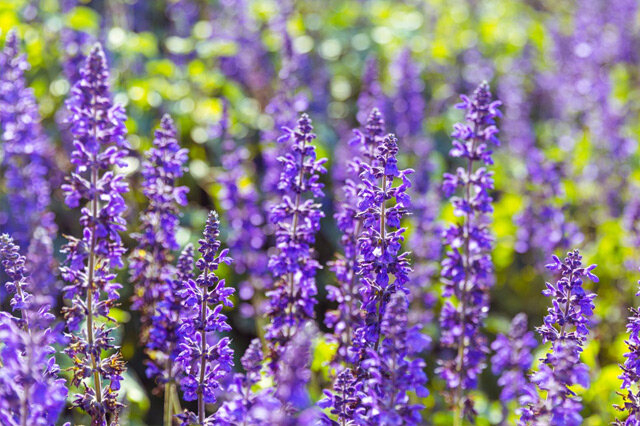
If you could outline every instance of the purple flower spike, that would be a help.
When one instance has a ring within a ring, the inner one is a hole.
[[[216,392],[233,367],[233,351],[230,346],[230,337],[219,337],[218,334],[226,332],[231,329],[227,322],[227,317],[221,312],[224,307],[232,307],[231,296],[235,289],[225,287],[225,280],[218,277],[216,273],[221,263],[229,265],[232,261],[226,249],[220,250],[219,231],[219,220],[216,212],[210,211],[202,238],[199,242],[201,258],[196,262],[196,266],[201,272],[197,278],[184,281],[180,296],[187,311],[181,317],[182,321],[178,333],[181,340],[180,347],[181,351],[175,362],[184,369],[184,376],[180,382],[186,401],[198,400],[198,414],[186,411],[178,416],[184,426],[195,423],[202,425],[212,421],[213,417],[206,419],[205,404],[216,403]]]
[[[184,165],[188,156],[188,150],[181,149],[176,137],[177,131],[173,121],[169,115],[165,115],[156,131],[153,146],[147,153],[147,159],[142,163],[143,191],[149,202],[141,217],[141,231],[132,235],[139,245],[130,258],[130,270],[131,280],[135,286],[132,309],[141,311],[142,341],[147,342],[151,318],[154,314],[158,303],[168,297],[168,290],[167,282],[171,281],[174,272],[171,264],[172,252],[179,248],[175,239],[180,217],[179,207],[187,205],[186,195],[189,188],[175,185],[186,169]]]
[[[14,295],[10,303],[15,313],[20,312],[20,317],[15,317],[6,312],[0,312],[0,333],[2,366],[0,370],[0,423],[4,425],[44,425],[55,424],[66,403],[67,390],[63,379],[58,379],[59,368],[55,361],[53,344],[55,340],[61,341],[58,331],[50,327],[54,317],[49,311],[49,306],[43,303],[49,299],[30,293],[35,289],[31,277],[25,276],[25,257],[20,255],[20,249],[7,234],[1,234],[0,239],[0,259],[4,270],[10,280],[5,285],[9,293]]]
[[[366,412],[361,419],[366,419],[374,424],[395,425],[422,425],[422,418],[420,412],[424,407],[410,402],[410,395],[414,394],[421,398],[426,397],[429,393],[426,388],[427,377],[425,371],[425,362],[416,356],[428,345],[429,341],[420,331],[420,327],[408,327],[408,303],[405,293],[399,292],[392,295],[385,311],[380,331],[385,337],[378,350],[368,348],[368,359],[362,363],[362,368],[369,373],[365,385],[365,397],[361,404],[366,408]]]
[[[623,404],[614,406],[617,409],[628,414],[626,421],[616,420],[615,424],[619,426],[633,426],[640,425],[640,391],[634,389],[640,382],[640,310],[637,308],[630,308],[631,316],[628,318],[627,329],[629,336],[625,342],[628,348],[628,352],[624,354],[625,360],[620,366],[622,373],[619,377],[623,381],[621,388],[627,392],[619,392],[619,395],[623,397]],[[640,294],[639,291],[636,295]]]
[[[255,313],[250,301],[255,293],[263,290],[269,279],[267,266],[268,256],[264,249],[267,239],[264,228],[266,221],[260,201],[259,190],[254,182],[248,180],[247,176],[256,175],[257,171],[246,144],[236,142],[229,133],[228,103],[223,99],[223,116],[219,124],[218,129],[222,147],[224,152],[221,159],[223,171],[217,180],[224,190],[220,192],[220,200],[222,207],[226,212],[228,233],[227,242],[229,248],[236,254],[234,260],[234,271],[243,278],[237,285],[238,295],[244,302],[238,307],[243,316],[250,317]]]
[[[527,316],[523,313],[519,313],[513,318],[508,335],[498,334],[490,347],[495,353],[491,360],[492,371],[494,375],[499,375],[498,384],[502,389],[500,399],[506,414],[508,409],[507,405],[510,401],[517,400],[521,406],[532,402],[536,391],[534,386],[528,380],[526,375],[532,364],[533,360],[532,352],[538,344],[532,332],[527,330]]]
[[[314,307],[316,303],[316,292],[315,275],[320,266],[315,259],[315,252],[313,248],[316,233],[320,227],[320,220],[324,215],[315,200],[323,196],[323,184],[319,182],[319,176],[327,171],[323,166],[327,159],[317,160],[315,147],[312,143],[316,136],[308,116],[304,114],[300,117],[296,130],[284,129],[283,141],[292,141],[291,151],[279,158],[282,168],[278,187],[282,195],[282,202],[272,207],[270,220],[276,227],[276,245],[277,251],[269,260],[269,268],[275,280],[266,294],[269,298],[268,313],[271,319],[265,334],[268,345],[271,371],[275,373],[280,367],[280,359],[287,344],[309,319],[314,317]]]
[[[358,210],[357,204],[359,191],[364,188],[358,177],[362,164],[373,165],[376,149],[383,142],[385,125],[381,114],[378,109],[374,109],[369,116],[364,132],[354,130],[355,137],[350,143],[356,146],[358,155],[349,162],[348,168],[352,178],[347,179],[342,186],[343,194],[343,199],[340,203],[338,211],[334,216],[338,229],[342,232],[341,241],[344,253],[330,263],[330,269],[335,273],[338,286],[327,285],[328,299],[338,303],[337,310],[326,313],[325,322],[328,327],[334,330],[334,337],[338,344],[336,361],[346,360],[348,350],[351,345],[353,331],[361,325],[361,317],[359,309],[358,280],[357,270],[360,258],[358,240],[363,230],[363,224],[361,219],[356,217]]]
[[[123,216],[126,206],[122,195],[129,189],[123,175],[113,172],[113,166],[124,166],[129,147],[125,137],[125,115],[122,106],[112,104],[108,83],[109,75],[104,52],[97,43],[91,51],[67,102],[74,141],[71,161],[75,168],[63,188],[67,205],[74,209],[82,204],[80,222],[83,227],[82,238],[69,237],[63,251],[68,256],[60,271],[67,285],[63,290],[69,305],[62,308],[71,342],[64,352],[73,360],[71,384],[80,388],[81,392],[74,397],[73,405],[86,411],[92,418],[92,425],[98,426],[117,421],[120,404],[117,397],[125,366],[112,334],[110,309],[118,303],[120,284],[113,282],[115,275],[110,268],[123,267],[122,257],[125,251],[119,234],[127,229]],[[102,358],[104,351],[110,351],[112,355]],[[85,330],[78,329],[83,322],[87,325]]]
[[[498,130],[494,123],[495,118],[499,116],[500,101],[493,101],[487,82],[479,85],[471,97],[461,96],[463,102],[455,106],[466,111],[466,123],[459,123],[454,126],[453,136],[453,147],[450,152],[451,157],[462,158],[466,164],[465,168],[459,167],[455,174],[444,173],[443,191],[446,197],[457,192],[461,195],[451,198],[455,215],[462,218],[459,224],[451,224],[444,234],[444,243],[450,247],[442,262],[443,296],[450,299],[445,302],[440,315],[440,323],[442,331],[441,342],[447,356],[440,360],[437,371],[447,383],[450,398],[455,410],[455,421],[459,422],[464,408],[464,415],[471,418],[475,415],[472,401],[467,398],[466,391],[477,387],[477,379],[484,367],[484,362],[488,349],[486,339],[481,333],[480,329],[488,311],[489,290],[493,283],[493,267],[490,255],[493,241],[489,228],[490,216],[493,210],[490,192],[494,187],[492,175],[485,167],[475,167],[479,161],[487,165],[493,164],[491,145],[500,145],[497,136]]]
[[[233,426],[245,424],[260,426],[268,426],[277,423],[281,416],[281,403],[273,394],[273,389],[269,388],[253,392],[252,387],[260,382],[263,356],[260,339],[254,339],[243,356],[241,361],[245,374],[236,374],[229,389],[232,393],[232,398],[224,403],[215,415],[215,424],[222,426]]]
[[[538,425],[547,424],[560,424],[570,426],[577,426],[583,423],[580,414],[582,405],[570,387],[577,384],[585,388],[589,386],[589,374],[588,367],[580,361],[580,355],[589,332],[590,319],[593,313],[595,294],[587,291],[583,288],[584,278],[595,282],[599,281],[592,271],[595,265],[584,268],[582,264],[582,257],[577,250],[573,250],[562,260],[555,256],[547,268],[559,274],[560,278],[555,284],[547,283],[543,295],[552,298],[552,306],[548,308],[548,314],[544,319],[544,324],[536,329],[545,343],[552,342],[551,349],[541,361],[540,369],[532,375],[531,381],[540,389],[547,392],[547,396],[544,400],[535,393],[534,400],[522,408],[521,423]]]
[[[51,189],[50,180],[54,163],[54,151],[41,125],[41,119],[33,90],[27,87],[24,74],[30,67],[25,57],[20,51],[20,41],[14,29],[7,34],[4,48],[0,55],[0,122],[3,155],[2,164],[4,171],[8,220],[0,225],[0,231],[11,233],[19,246],[25,249],[27,267],[38,286],[40,296],[49,295],[54,301],[59,291],[54,275],[53,240],[57,231],[53,214],[48,211],[51,199]]]

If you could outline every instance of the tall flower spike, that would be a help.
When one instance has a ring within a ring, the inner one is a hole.
[[[184,174],[188,153],[187,149],[181,149],[176,137],[177,133],[173,120],[169,115],[164,115],[156,132],[153,145],[148,152],[142,166],[143,192],[150,202],[141,216],[141,231],[132,235],[139,245],[130,258],[130,270],[131,280],[135,286],[132,309],[141,311],[142,341],[146,342],[148,338],[148,329],[158,303],[166,298],[169,291],[167,284],[172,278],[175,269],[171,264],[172,252],[178,249],[176,237],[180,214],[179,207],[187,204],[186,195],[189,189],[184,186],[177,186],[177,180]]]
[[[359,278],[360,310],[361,320],[353,326],[356,327],[346,359],[354,365],[353,382],[348,386],[357,392],[364,391],[364,385],[374,379],[374,364],[383,368],[377,361],[384,363],[385,349],[380,347],[391,327],[383,327],[387,305],[395,293],[408,294],[407,283],[409,279],[410,266],[407,253],[401,251],[405,229],[401,227],[401,220],[410,207],[410,198],[406,192],[411,186],[408,177],[414,170],[398,170],[396,157],[398,152],[397,138],[392,134],[388,134],[375,148],[373,161],[369,164],[360,163],[360,183],[356,219],[362,222],[362,229],[357,242],[358,255],[357,272]],[[331,403],[332,411],[345,412],[340,406],[341,400],[339,395],[330,396],[327,391],[327,397],[320,405],[326,408]],[[351,406],[349,412],[354,416],[360,416],[366,411],[359,406]],[[394,398],[381,388],[379,398]],[[372,413],[379,409],[372,406],[378,403],[372,402],[367,408]],[[347,379],[341,375],[341,380]]]
[[[391,69],[391,73],[394,78],[395,86],[395,92],[388,102],[388,111],[389,126],[394,129],[399,138],[403,140],[421,135],[426,109],[426,104],[423,96],[424,86],[420,74],[420,69],[411,56],[411,52],[410,48],[405,48],[398,56],[394,62]]]
[[[471,98],[463,95],[457,108],[466,110],[466,123],[459,123],[454,126],[453,136],[453,147],[450,152],[451,157],[465,159],[466,168],[459,167],[455,175],[444,173],[443,193],[450,197],[459,190],[460,196],[451,197],[455,215],[463,219],[457,224],[451,224],[444,234],[444,243],[450,247],[442,262],[443,296],[448,299],[441,310],[440,323],[442,332],[441,343],[449,357],[439,360],[437,371],[445,380],[449,389],[451,402],[455,409],[454,422],[459,425],[463,415],[469,417],[474,416],[473,403],[466,397],[466,391],[477,387],[477,379],[484,366],[484,360],[488,349],[486,339],[481,333],[480,329],[488,311],[489,289],[493,283],[493,268],[490,255],[493,240],[488,226],[492,209],[490,192],[493,188],[492,174],[484,167],[475,167],[480,161],[487,165],[493,164],[490,145],[500,145],[496,135],[498,130],[494,123],[495,118],[499,116],[500,101],[493,101],[488,84],[484,81],[474,92]]]
[[[50,328],[54,316],[49,313],[49,307],[37,302],[38,296],[30,293],[34,283],[25,274],[25,258],[19,254],[19,248],[7,234],[1,234],[0,239],[0,258],[4,269],[10,280],[5,284],[10,294],[15,293],[11,303],[13,311],[20,311],[20,318],[15,317],[6,312],[0,312],[0,340],[3,344],[0,353],[2,364],[0,371],[0,423],[4,425],[37,425],[54,424],[65,406],[67,391],[64,380],[57,378],[59,368],[55,361],[53,347],[54,339],[59,338],[58,333]]]
[[[350,141],[350,145],[355,145],[357,154],[348,165],[349,173],[353,176],[345,181],[342,187],[343,193],[337,212],[334,216],[338,229],[342,232],[341,239],[343,253],[330,263],[330,269],[335,273],[338,286],[328,285],[327,290],[328,294],[327,298],[338,303],[337,309],[329,312],[325,315],[325,324],[334,331],[333,335],[338,344],[336,361],[343,361],[347,359],[347,351],[351,344],[354,329],[362,323],[358,304],[359,300],[357,271],[360,257],[359,253],[358,240],[363,228],[362,220],[356,217],[358,212],[357,205],[358,193],[363,185],[357,183],[360,169],[362,164],[373,165],[376,149],[383,141],[385,124],[381,114],[378,109],[374,109],[369,116],[364,132],[354,129],[355,138]]]
[[[227,212],[228,224],[228,234],[227,243],[230,249],[237,254],[234,260],[234,268],[236,273],[243,278],[237,285],[239,298],[244,302],[238,307],[242,316],[247,317],[253,317],[255,313],[252,304],[248,303],[253,297],[256,292],[263,290],[267,283],[269,274],[267,269],[268,257],[264,249],[267,239],[264,230],[266,219],[260,204],[259,192],[256,183],[248,179],[247,176],[255,176],[257,172],[245,143],[237,143],[229,133],[228,103],[224,99],[223,106],[223,116],[218,127],[219,135],[224,153],[221,159],[223,170],[218,180],[223,189],[220,193],[220,200],[222,208]]]
[[[627,329],[629,336],[625,342],[629,350],[624,354],[625,360],[620,366],[622,373],[619,377],[623,381],[621,387],[624,392],[619,392],[619,395],[623,397],[623,404],[614,407],[627,415],[626,421],[616,420],[615,424],[619,426],[628,425],[640,425],[640,389],[637,388],[640,383],[640,310],[637,308],[630,308],[631,316],[628,318]],[[640,295],[639,291],[636,295]]]
[[[228,249],[220,250],[219,231],[219,220],[216,212],[210,211],[202,238],[199,242],[201,258],[196,262],[196,267],[202,272],[195,280],[189,279],[182,283],[184,287],[180,295],[188,312],[181,318],[182,322],[178,331],[181,340],[180,347],[181,352],[175,361],[184,369],[184,377],[180,379],[185,401],[198,400],[198,414],[186,411],[178,416],[184,426],[196,423],[205,426],[205,421],[210,422],[212,418],[206,419],[205,404],[216,403],[215,393],[233,366],[233,351],[229,345],[230,341],[229,337],[218,337],[218,333],[224,333],[231,329],[227,322],[227,318],[222,312],[223,307],[233,307],[231,299],[234,289],[225,287],[225,280],[218,277],[216,273],[221,263],[229,265],[232,260],[228,255]]]
[[[114,282],[115,275],[110,269],[123,267],[122,257],[125,250],[119,234],[127,229],[123,216],[126,206],[122,195],[129,189],[123,177],[111,170],[113,166],[123,167],[129,146],[125,138],[125,114],[122,106],[112,103],[109,91],[109,75],[105,55],[100,44],[95,44],[84,66],[80,71],[81,77],[73,89],[67,103],[70,114],[71,130],[74,136],[74,149],[71,160],[75,167],[63,189],[67,205],[74,209],[86,203],[81,209],[80,223],[83,227],[82,238],[69,237],[63,251],[68,256],[60,271],[67,284],[63,290],[69,305],[63,308],[70,342],[65,352],[73,362],[71,384],[80,388],[81,392],[74,397],[73,405],[85,410],[92,418],[92,425],[98,426],[116,422],[121,404],[116,400],[125,366],[112,334],[113,328],[108,324],[115,321],[109,314],[111,308],[117,304],[121,285]],[[83,322],[87,329],[79,330]],[[106,350],[110,355],[102,357]]]
[[[378,350],[368,348],[368,358],[363,363],[363,367],[368,373],[368,378],[365,384],[365,393],[367,397],[362,401],[367,411],[363,418],[376,424],[403,425],[418,425],[423,423],[420,413],[424,406],[410,403],[410,393],[422,398],[428,396],[426,386],[425,362],[416,356],[428,345],[428,339],[420,333],[420,326],[408,327],[408,301],[404,292],[398,292],[391,295],[382,320],[381,331],[384,338]]]
[[[321,267],[316,260],[314,251],[315,235],[320,227],[320,219],[324,216],[316,199],[323,196],[322,188],[323,184],[319,182],[319,175],[326,172],[323,166],[327,159],[316,160],[315,146],[311,143],[315,137],[309,116],[303,114],[298,121],[298,127],[294,130],[285,127],[281,142],[293,141],[291,151],[279,159],[282,165],[282,171],[278,187],[282,195],[282,202],[272,207],[270,220],[276,227],[276,245],[277,251],[269,260],[269,268],[275,280],[267,294],[269,298],[268,313],[271,319],[265,334],[269,349],[270,367],[273,373],[278,370],[283,349],[297,332],[309,319],[314,317],[314,307],[316,303],[316,289],[315,278],[316,270]]]
[[[409,293],[406,284],[409,279],[410,266],[407,253],[401,251],[401,245],[404,240],[405,229],[401,227],[401,220],[410,207],[410,198],[406,192],[411,186],[408,176],[414,171],[410,169],[400,171],[397,166],[398,141],[394,134],[388,134],[376,148],[373,165],[362,164],[360,176],[362,183],[358,196],[358,211],[356,218],[362,221],[363,229],[358,239],[358,247],[361,258],[358,267],[362,304],[361,308],[365,317],[364,323],[356,331],[354,346],[359,351],[368,347],[377,348],[382,337],[380,328],[386,304],[393,293],[398,292]],[[394,281],[389,280],[393,275]]]
[[[175,270],[170,277],[165,278],[167,288],[162,300],[158,302],[155,313],[151,320],[148,337],[147,348],[148,359],[146,371],[147,377],[154,378],[157,384],[164,389],[164,424],[170,424],[174,413],[173,408],[174,404],[175,383],[181,379],[181,369],[176,360],[180,352],[178,329],[182,319],[186,315],[182,297],[183,283],[193,279],[194,257],[194,247],[190,244],[184,248],[178,259]]]
[[[230,399],[224,402],[215,416],[215,424],[222,426],[250,425],[265,426],[276,424],[281,420],[281,404],[273,394],[273,389],[267,388],[254,392],[253,387],[260,381],[263,357],[260,339],[254,339],[247,349],[241,360],[245,373],[235,375],[229,389],[232,395]]]
[[[529,381],[526,375],[532,364],[533,360],[532,352],[538,344],[532,332],[527,330],[527,316],[523,313],[519,313],[513,318],[508,335],[498,334],[490,347],[495,353],[491,360],[492,371],[494,375],[499,375],[498,384],[502,389],[500,396],[500,400],[503,405],[504,421],[507,422],[508,408],[508,403],[516,399],[521,407],[533,401],[536,390]]]
[[[594,282],[598,282],[598,278],[591,272],[597,265],[591,265],[585,269],[582,265],[582,257],[577,250],[573,250],[562,260],[553,255],[553,263],[546,265],[548,269],[561,275],[556,284],[547,283],[543,295],[552,298],[552,305],[544,319],[544,324],[536,329],[544,341],[552,343],[551,349],[541,361],[540,369],[532,375],[531,381],[540,389],[547,392],[545,400],[535,395],[536,399],[522,410],[521,423],[536,425],[557,424],[576,426],[582,424],[582,418],[579,413],[583,406],[570,388],[577,384],[586,388],[589,384],[589,373],[587,365],[580,362],[580,355],[589,332],[590,319],[593,313],[595,294],[587,291],[583,288],[584,279],[589,279]]]
[[[26,84],[24,72],[29,69],[29,64],[20,52],[20,42],[16,32],[12,30],[7,35],[4,48],[0,55],[0,123],[3,143],[2,147],[4,155],[2,161],[6,183],[7,222],[0,225],[1,231],[11,233],[19,246],[25,249],[27,266],[34,280],[38,283],[40,295],[49,295],[54,300],[59,290],[54,276],[53,239],[57,231],[53,215],[49,210],[51,194],[50,178],[53,165],[53,148],[47,139],[41,125],[41,120],[34,93]]]

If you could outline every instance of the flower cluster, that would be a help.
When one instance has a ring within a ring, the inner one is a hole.
[[[139,244],[130,258],[130,270],[131,280],[135,287],[132,309],[141,311],[142,340],[146,342],[149,325],[158,303],[167,297],[168,289],[166,283],[172,279],[173,269],[171,262],[171,253],[179,248],[175,238],[179,222],[179,207],[187,204],[186,194],[189,188],[176,185],[177,180],[183,175],[188,154],[187,149],[181,149],[176,137],[177,132],[172,117],[165,115],[156,131],[153,146],[147,153],[147,159],[142,163],[143,193],[150,202],[141,216],[141,231],[131,236]]]
[[[229,387],[229,391],[233,393],[232,398],[224,403],[217,412],[215,418],[217,425],[228,426],[243,424],[249,424],[259,426],[267,426],[273,424],[280,415],[281,403],[273,394],[272,389],[265,389],[254,392],[253,387],[260,381],[263,357],[260,339],[254,339],[245,352],[241,360],[245,373],[235,375]]]
[[[368,120],[370,111],[374,109],[383,109],[385,96],[384,98],[379,80],[378,59],[374,56],[370,56],[365,63],[362,78],[360,93],[357,102],[358,111],[357,118],[361,125],[365,125]]]
[[[149,356],[146,372],[147,376],[155,379],[160,386],[172,385],[178,376],[179,366],[175,361],[180,352],[178,337],[178,332],[184,308],[181,292],[183,288],[183,283],[193,279],[194,255],[194,247],[190,244],[184,248],[177,261],[177,265],[171,275],[166,278],[165,284],[167,288],[163,298],[156,304],[156,311],[151,320],[148,336],[147,351]],[[170,389],[165,388],[165,397],[170,397]]]
[[[382,143],[385,129],[384,119],[378,109],[374,109],[369,116],[363,133],[354,128],[355,137],[349,144],[356,145],[358,153],[349,164],[349,171],[355,176],[346,180],[342,186],[343,194],[338,210],[334,216],[338,229],[342,232],[341,241],[343,253],[330,263],[329,267],[335,273],[338,286],[327,285],[328,299],[338,303],[337,309],[326,313],[325,322],[328,327],[332,329],[339,346],[337,352],[339,359],[346,359],[347,351],[351,344],[352,331],[360,325],[361,318],[358,306],[359,299],[357,274],[359,258],[358,240],[362,231],[362,221],[356,217],[358,212],[357,207],[358,193],[363,184],[357,184],[359,172],[363,163],[372,166],[375,159],[376,148]]]
[[[126,206],[122,195],[129,189],[123,177],[110,169],[114,166],[122,167],[129,147],[125,137],[125,116],[122,106],[112,103],[109,91],[109,74],[104,53],[100,44],[95,44],[80,72],[81,77],[73,89],[67,104],[70,114],[71,130],[74,136],[74,148],[71,161],[75,167],[63,189],[67,205],[71,208],[78,208],[81,202],[87,204],[81,211],[82,238],[69,237],[63,252],[67,255],[65,264],[61,268],[62,275],[67,284],[64,288],[64,297],[71,303],[63,311],[71,341],[65,352],[73,362],[71,383],[83,391],[75,396],[73,403],[90,414],[94,425],[107,424],[109,414],[112,422],[117,421],[120,402],[116,399],[125,366],[112,335],[110,310],[118,301],[121,285],[113,282],[115,275],[110,269],[123,266],[122,256],[125,250],[119,233],[127,229],[123,216]],[[81,323],[86,324],[86,330],[79,331]],[[112,355],[102,356],[105,351],[110,351]]]
[[[498,334],[490,347],[495,353],[491,360],[491,367],[493,374],[499,375],[498,384],[502,389],[500,399],[504,406],[515,399],[522,406],[532,402],[532,397],[535,393],[535,389],[530,383],[526,375],[532,364],[533,360],[532,352],[538,344],[532,332],[527,330],[527,315],[519,312],[512,320],[508,335]]]
[[[263,229],[266,221],[260,205],[260,199],[256,185],[247,178],[257,172],[250,159],[250,154],[247,148],[234,140],[229,134],[229,128],[228,105],[226,100],[223,105],[223,116],[218,127],[219,136],[223,150],[223,154],[221,160],[223,171],[218,179],[223,189],[220,195],[222,208],[228,213],[228,232],[227,243],[230,250],[237,254],[234,259],[234,269],[238,275],[246,278],[237,284],[238,290],[238,296],[244,301],[249,301],[254,296],[255,292],[263,289],[267,283],[268,272],[267,268],[268,258],[263,249],[266,244],[266,236]],[[252,304],[244,303],[239,308],[245,317],[251,317],[255,313]]]
[[[552,342],[551,349],[541,361],[541,366],[531,379],[538,388],[547,392],[547,398],[543,400],[538,398],[522,410],[521,421],[536,424],[554,424],[579,425],[583,422],[580,413],[581,404],[570,387],[576,384],[587,387],[589,383],[588,367],[580,361],[580,354],[589,332],[590,319],[593,314],[595,294],[590,293],[582,287],[585,278],[598,283],[598,278],[591,272],[597,265],[591,265],[585,269],[582,265],[582,257],[577,250],[568,252],[564,260],[553,255],[553,262],[546,267],[561,275],[555,284],[547,283],[543,295],[552,298],[552,305],[544,319],[544,324],[537,329],[544,342]]]
[[[4,48],[0,55],[0,124],[3,154],[2,166],[5,170],[6,200],[9,215],[7,222],[0,226],[3,231],[11,234],[19,246],[26,249],[28,267],[39,286],[41,295],[49,295],[54,299],[58,289],[54,278],[53,239],[57,231],[53,214],[48,211],[51,197],[50,179],[52,175],[53,161],[53,148],[47,139],[40,123],[40,116],[33,90],[27,87],[24,74],[29,69],[29,65],[19,47],[20,41],[14,29],[7,34]]]
[[[229,345],[230,341],[228,337],[217,338],[217,334],[231,330],[226,317],[222,312],[222,308],[233,306],[230,298],[234,290],[225,286],[225,280],[218,277],[216,273],[221,263],[229,265],[232,261],[226,249],[220,250],[219,232],[219,220],[216,212],[210,211],[198,251],[202,254],[195,266],[202,272],[195,280],[187,279],[184,283],[180,296],[186,309],[181,318],[181,324],[178,332],[180,339],[180,353],[175,362],[184,369],[184,375],[180,382],[186,401],[198,400],[198,414],[187,411],[179,416],[185,426],[194,423],[205,425],[205,404],[216,402],[216,391],[233,367],[233,351]]]
[[[317,160],[315,147],[312,143],[316,136],[313,132],[310,118],[304,113],[298,121],[298,127],[294,130],[285,127],[285,133],[281,138],[282,143],[293,139],[292,150],[280,159],[282,170],[278,187],[282,195],[282,201],[272,208],[270,220],[277,227],[276,236],[277,253],[270,257],[268,266],[274,278],[274,282],[267,293],[269,298],[268,313],[271,319],[265,334],[269,346],[272,371],[277,371],[283,348],[309,318],[313,319],[316,293],[315,277],[316,271],[320,266],[314,257],[315,233],[320,229],[320,219],[324,216],[316,199],[323,196],[322,185],[319,181],[320,174],[325,172],[324,166],[325,159]]]
[[[378,347],[381,337],[381,324],[386,306],[391,295],[398,291],[408,293],[406,285],[409,279],[410,266],[407,253],[401,251],[401,245],[404,240],[405,229],[401,226],[401,220],[410,207],[410,198],[406,192],[411,186],[408,177],[414,170],[400,170],[397,165],[398,141],[394,134],[388,134],[376,149],[374,165],[361,164],[362,187],[359,191],[356,218],[362,221],[363,228],[358,240],[359,257],[358,272],[360,283],[361,308],[364,316],[364,322],[355,332],[354,352],[363,355],[362,351],[369,347]]]
[[[403,425],[417,425],[422,424],[421,410],[423,405],[411,403],[410,393],[422,398],[429,396],[426,387],[427,377],[425,371],[425,362],[417,357],[430,341],[421,332],[418,326],[410,327],[408,323],[408,302],[404,293],[399,292],[392,295],[387,305],[381,325],[381,332],[384,337],[378,349],[368,348],[367,353],[368,357],[363,363],[362,368],[369,373],[365,385],[365,398],[361,400],[366,411],[360,418],[366,420],[368,424]]]
[[[626,422],[616,421],[617,426],[627,425],[631,426],[640,424],[640,390],[633,390],[633,387],[640,383],[640,310],[637,308],[630,308],[631,316],[628,318],[627,329],[629,336],[626,342],[629,351],[624,355],[625,359],[624,364],[621,364],[622,374],[618,377],[623,380],[621,388],[627,392],[619,394],[624,398],[624,404],[616,407],[617,409],[628,414]],[[636,295],[640,294],[639,291]]]
[[[498,130],[494,123],[495,118],[499,116],[500,101],[493,101],[487,82],[479,84],[472,97],[462,96],[462,101],[457,108],[466,110],[466,123],[455,124],[452,136],[454,138],[450,156],[465,159],[466,168],[459,167],[454,175],[448,173],[444,175],[443,190],[446,196],[452,196],[458,189],[462,194],[452,198],[454,214],[462,219],[460,223],[451,225],[444,233],[444,243],[450,247],[442,263],[442,276],[444,283],[443,296],[449,298],[441,310],[440,325],[442,330],[441,343],[450,357],[441,359],[437,371],[447,381],[457,418],[463,405],[467,416],[473,416],[472,403],[466,399],[465,390],[476,388],[478,376],[484,367],[485,356],[488,351],[486,339],[481,333],[480,329],[488,310],[488,291],[492,283],[492,264],[490,254],[493,240],[488,227],[492,210],[492,199],[489,193],[493,188],[492,174],[484,167],[476,167],[476,163],[480,161],[487,165],[493,164],[490,144],[500,145],[496,135]]]
[[[394,77],[396,83],[395,91],[389,100],[388,104],[387,113],[390,128],[393,128],[396,133],[401,140],[406,140],[418,136],[421,132],[425,116],[426,104],[423,97],[423,85],[420,75],[420,70],[418,66],[412,59],[410,48],[403,49],[394,62],[391,71]]]
[[[64,380],[56,378],[59,368],[55,361],[53,344],[59,337],[57,330],[49,328],[55,316],[48,312],[49,306],[39,302],[39,295],[30,293],[34,290],[33,281],[26,274],[25,268],[26,258],[19,253],[19,248],[7,234],[1,234],[0,239],[0,257],[2,266],[10,281],[5,283],[8,293],[14,295],[11,301],[12,310],[21,312],[19,318],[4,312],[0,312],[0,339],[3,344],[0,353],[2,364],[0,371],[0,423],[8,425],[37,425],[54,424],[65,405],[67,390]]]

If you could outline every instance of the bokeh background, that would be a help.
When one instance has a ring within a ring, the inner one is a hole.
[[[18,29],[31,69],[27,72],[50,138],[56,147],[61,176],[68,170],[69,136],[64,123],[64,102],[82,56],[95,40],[102,42],[107,51],[115,100],[127,105],[129,140],[134,150],[126,171],[133,186],[138,185],[141,154],[151,145],[152,132],[163,113],[170,113],[177,122],[182,144],[190,150],[189,170],[183,182],[191,188],[178,237],[180,243],[197,242],[209,208],[220,210],[224,227],[234,215],[227,208],[218,178],[223,173],[220,122],[227,101],[230,122],[229,133],[256,167],[247,182],[259,182],[263,171],[259,152],[278,132],[278,123],[305,110],[311,115],[318,135],[319,156],[328,157],[332,175],[338,176],[344,164],[344,147],[362,118],[368,95],[385,108],[389,129],[399,134],[402,164],[416,168],[417,185],[426,189],[434,223],[424,223],[423,213],[407,221],[409,243],[432,237],[440,224],[452,219],[451,209],[438,193],[442,173],[455,167],[447,157],[452,125],[463,116],[454,106],[460,94],[468,92],[485,79],[505,105],[500,123],[502,146],[496,150],[494,168],[496,181],[494,224],[496,275],[486,333],[506,332],[513,314],[527,312],[531,328],[541,323],[548,301],[541,293],[545,280],[553,279],[544,269],[545,261],[571,247],[580,248],[587,263],[597,263],[600,282],[591,288],[597,293],[594,330],[582,357],[591,369],[592,387],[577,391],[584,400],[585,425],[606,425],[617,415],[611,404],[619,403],[619,364],[623,359],[627,309],[640,303],[635,296],[640,256],[640,172],[637,149],[640,102],[640,28],[635,0],[429,0],[417,1],[347,0],[210,0],[155,1],[133,0],[57,1],[0,1],[0,30]],[[125,425],[160,424],[162,403],[144,374],[143,352],[138,346],[137,316],[128,310],[132,290],[125,270],[118,276],[125,285],[120,309],[116,311],[123,354],[129,366],[123,388],[128,404],[122,418]],[[323,177],[328,189],[322,206],[326,214],[317,247],[321,263],[325,265],[338,249],[339,235],[332,217],[338,189],[330,176]],[[438,351],[436,326],[424,324],[435,340],[427,358],[432,395],[425,400],[427,424],[450,424],[450,413],[438,391],[444,384],[432,374]],[[496,380],[487,368],[475,397],[479,414],[477,424],[498,424],[503,417]],[[233,345],[239,355],[261,328],[248,298],[231,311]],[[332,347],[321,342],[315,346],[311,392],[317,398],[328,379],[324,362]],[[439,312],[438,245],[415,263],[432,270],[423,286],[435,295],[434,313]],[[62,234],[79,234],[77,212],[69,212],[57,191],[52,205]],[[335,281],[327,267],[319,273],[318,325],[329,306],[324,288]],[[141,191],[130,192],[128,222],[134,231],[145,202]],[[67,412],[63,420],[82,422],[80,414]],[[237,283],[242,278],[227,268],[229,283]]]

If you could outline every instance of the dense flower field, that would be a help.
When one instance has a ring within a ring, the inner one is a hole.
[[[640,6],[636,0],[525,1],[493,0],[41,0],[0,0],[0,359],[0,425],[499,425],[640,425],[640,272]]]

